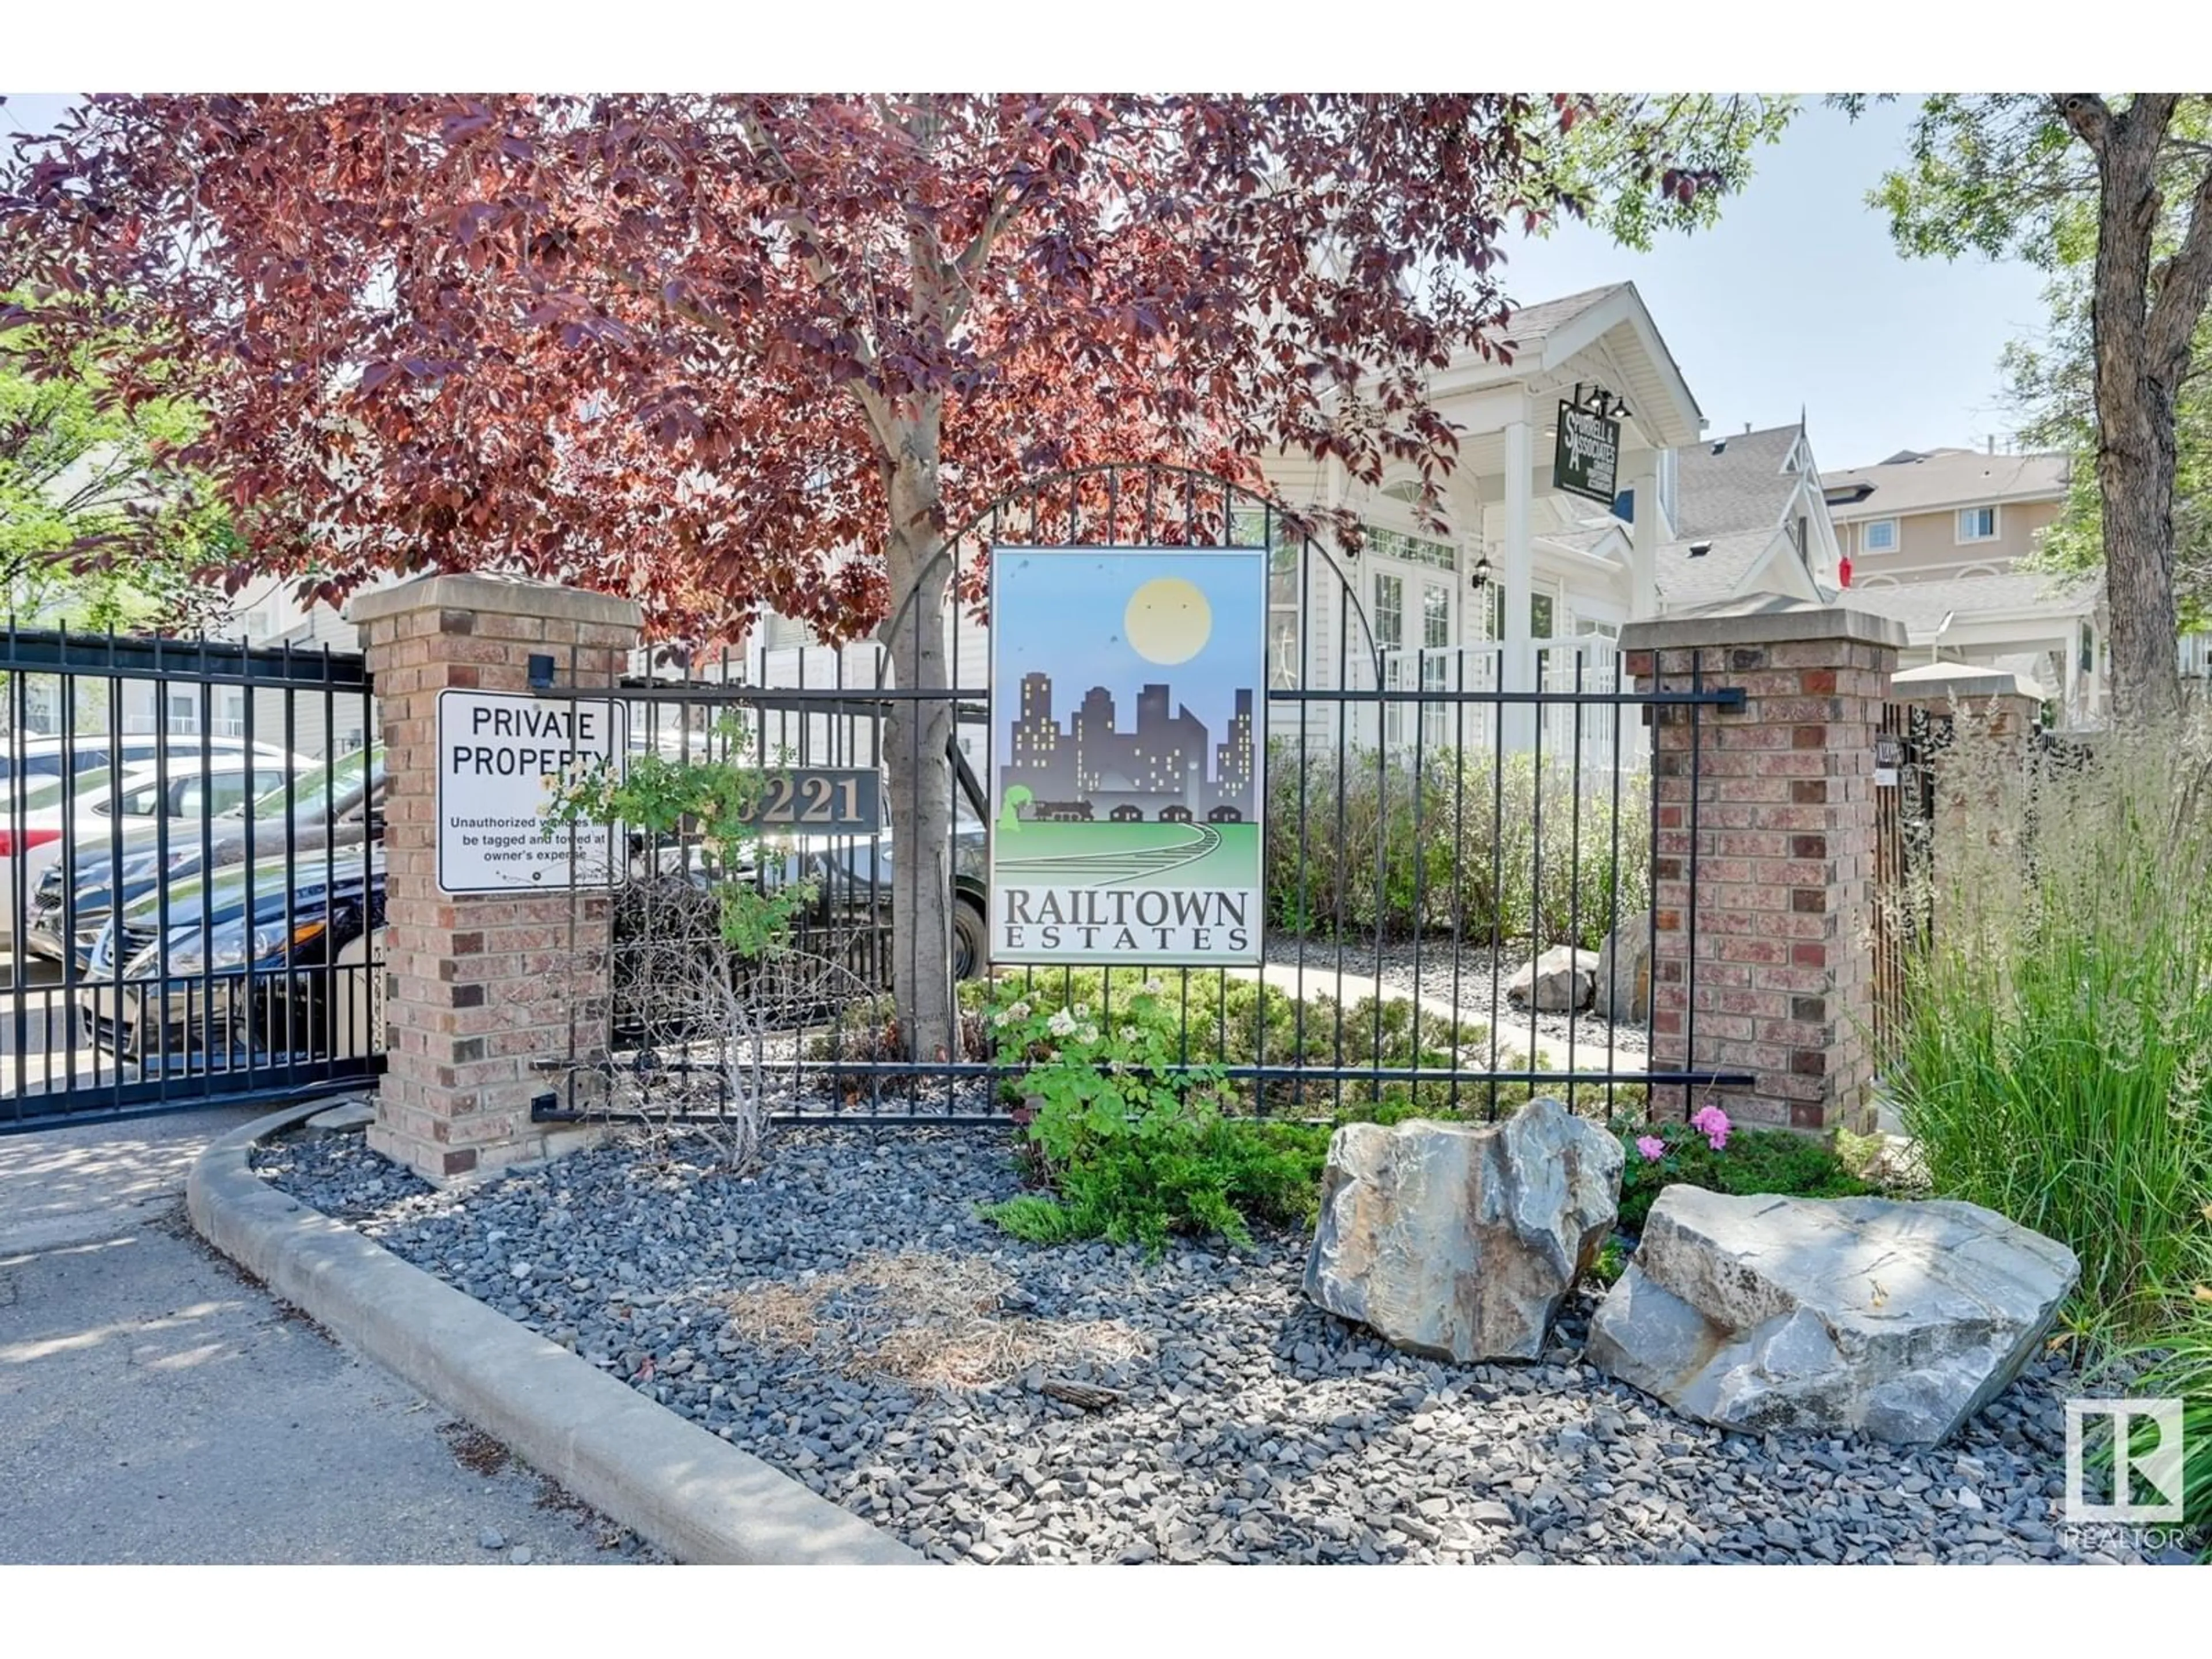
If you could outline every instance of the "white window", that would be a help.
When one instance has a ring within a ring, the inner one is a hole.
[[[1268,586],[1268,636],[1267,656],[1270,689],[1295,689],[1300,683],[1300,653],[1301,617],[1299,599],[1301,550],[1295,546],[1279,546],[1271,550]]]
[[[809,629],[804,622],[784,617],[772,611],[764,612],[763,644],[769,649],[803,647],[811,642]]]
[[[1863,524],[1861,532],[1861,550],[1864,554],[1895,552],[1899,545],[1899,523],[1895,518],[1869,520]]]
[[[1960,509],[1957,514],[1957,542],[1964,544],[1996,540],[1998,536],[1998,508],[1994,505]]]

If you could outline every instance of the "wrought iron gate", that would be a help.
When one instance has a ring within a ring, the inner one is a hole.
[[[0,640],[9,741],[0,750],[0,1132],[200,1107],[304,1097],[369,1077],[382,1067],[378,935],[384,896],[377,809],[382,781],[369,679],[359,654],[309,648],[23,630],[10,625]]]
[[[1911,958],[1930,943],[1933,921],[1933,840],[1936,805],[1935,757],[1951,738],[1951,719],[1917,705],[1886,704],[1877,735],[1875,805],[1876,854],[1874,914],[1874,1024],[1877,1064],[1887,1064],[1899,1038]]]
[[[1641,1111],[1647,1096],[1750,1079],[1708,1071],[1650,1071],[1649,1006],[1619,1022],[1529,1013],[1504,994],[1533,949],[1571,939],[1592,946],[1625,916],[1650,914],[1655,835],[1643,741],[1648,709],[1668,704],[1688,723],[1741,694],[1726,690],[1633,692],[1617,681],[1611,651],[1555,645],[1522,686],[1501,684],[1494,647],[1422,649],[1418,672],[1389,673],[1357,571],[1269,499],[1188,470],[1135,465],[1093,467],[1036,480],[947,538],[955,603],[940,641],[950,683],[935,690],[881,646],[789,646],[726,652],[613,684],[563,685],[541,696],[628,702],[633,750],[752,765],[873,771],[893,759],[896,711],[933,702],[951,717],[951,839],[934,849],[952,898],[943,928],[922,943],[961,975],[984,974],[983,860],[994,744],[982,604],[991,552],[1050,546],[1262,546],[1269,550],[1266,970],[1164,969],[1184,1009],[1180,1063],[1218,1065],[1257,1109],[1311,1117],[1401,1102],[1483,1114],[1532,1089]],[[1012,1058],[994,1054],[972,978],[932,1012],[957,1037],[945,1053],[915,1056],[890,1000],[891,836],[864,828],[807,835],[797,825],[748,874],[758,884],[810,880],[817,896],[794,924],[786,965],[762,979],[767,1016],[748,1072],[782,1118],[1002,1121]],[[715,1115],[732,1068],[700,1055],[729,1032],[652,1036],[641,1000],[662,976],[644,967],[636,922],[670,872],[696,869],[696,847],[633,839],[611,951],[611,1018],[576,1030],[564,1089],[540,1100],[541,1118]],[[1027,968],[1010,970],[1039,996],[1095,1002],[1103,1020],[1146,971]],[[1684,860],[1695,910],[1696,859]]]

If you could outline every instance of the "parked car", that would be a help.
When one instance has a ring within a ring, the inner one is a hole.
[[[216,735],[135,733],[115,738],[101,732],[64,738],[59,736],[31,736],[0,750],[0,779],[59,777],[66,773],[104,769],[118,762],[125,766],[202,752],[244,754],[250,747],[242,738]],[[282,746],[258,741],[250,746],[253,752],[270,757],[282,756]]]
[[[106,770],[45,780],[24,788],[0,816],[0,946],[14,947],[19,927],[48,868],[105,851],[111,859],[151,847],[173,848],[187,839],[198,841],[200,821],[268,792],[316,763],[302,756],[265,755],[242,750],[171,752],[165,762],[133,763],[117,775]]]
[[[368,933],[384,920],[385,878],[381,849],[342,851],[328,871],[323,859],[269,859],[173,880],[125,901],[119,931],[112,916],[101,925],[81,965],[88,981],[76,994],[94,1044],[124,1062],[164,1068],[224,1063],[223,1057],[349,1059],[371,1051],[373,976],[367,970]],[[891,854],[889,839],[817,836],[774,842],[766,863],[732,874],[766,884],[811,879],[817,891],[799,925],[801,947],[848,957],[863,972],[866,956],[890,939]],[[953,894],[954,969],[963,979],[981,972],[985,961],[985,828],[964,814],[956,826]],[[706,887],[720,878],[693,848],[661,848],[655,865],[663,878],[681,872]],[[633,844],[641,874],[647,849]]]
[[[781,866],[771,866],[775,880],[811,880],[817,888],[814,901],[799,926],[830,933],[868,932],[887,943],[891,921],[891,890],[894,848],[887,830],[873,838],[832,836],[770,839],[767,844],[785,853]],[[957,979],[972,978],[981,973],[988,959],[988,833],[982,821],[962,811],[955,821],[951,912],[953,966]]]
[[[223,1065],[251,1054],[258,1065],[298,1059],[351,1058],[373,1050],[368,937],[384,920],[384,873],[381,850],[371,846],[325,863],[276,859],[227,866],[141,896],[102,927],[86,967],[95,982],[81,987],[76,999],[94,1045],[125,1062],[167,1069],[185,1063]]]
[[[39,884],[20,943],[24,952],[61,962],[73,957],[81,969],[88,964],[92,946],[112,912],[118,890],[125,907],[167,881],[183,881],[212,869],[261,860],[289,848],[295,858],[318,863],[323,848],[353,846],[380,833],[377,812],[386,787],[383,748],[378,744],[315,768],[210,822],[206,841],[197,832],[171,844],[165,857],[159,848],[134,848],[118,862],[106,844],[82,848],[71,871],[56,862]]]

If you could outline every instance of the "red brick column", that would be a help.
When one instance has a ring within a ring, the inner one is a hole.
[[[1991,832],[2004,822],[2004,813],[2020,804],[2010,798],[2024,779],[2042,697],[2008,671],[1943,663],[1906,670],[1893,676],[1890,702],[1934,717],[1941,738],[1936,752],[1929,757],[1936,770],[1936,811],[1935,855],[1940,862],[1947,838],[1966,832],[1978,817]]]
[[[437,1182],[550,1155],[580,1139],[573,1131],[557,1139],[530,1122],[530,1098],[558,1085],[532,1063],[568,1053],[572,1010],[580,1048],[601,1030],[608,996],[603,963],[611,911],[606,897],[585,897],[573,913],[568,892],[448,896],[437,884],[435,757],[437,694],[448,688],[526,692],[532,654],[552,656],[556,685],[607,686],[639,638],[641,611],[634,602],[557,586],[475,574],[438,574],[361,596],[349,614],[362,628],[386,751],[385,1002],[387,1061],[370,1144]]]
[[[1622,632],[1628,671],[1642,690],[1742,690],[1741,709],[1658,704],[1652,711],[1655,830],[1654,1070],[1739,1071],[1756,1079],[1748,1086],[1692,1092],[1688,1110],[1710,1101],[1737,1121],[1818,1130],[1871,1127],[1868,1031],[1872,1018],[1875,738],[1904,633],[1895,622],[1854,611],[1766,598],[1629,626]],[[1672,1116],[1685,1109],[1681,1089],[1655,1089],[1655,1110]]]

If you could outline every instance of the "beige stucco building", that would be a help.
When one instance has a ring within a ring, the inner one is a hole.
[[[2022,568],[2045,531],[2062,514],[2070,484],[2070,458],[2062,453],[2012,453],[1946,448],[1899,453],[1878,464],[1824,474],[1824,491],[1840,549],[1849,562],[1848,584],[1854,605],[1902,623],[1908,635],[1905,662],[1952,661],[2007,669],[2033,681],[2052,703],[2060,726],[2078,728],[2101,725],[2106,712],[2105,630],[2100,586],[2094,579],[2058,577]]]

